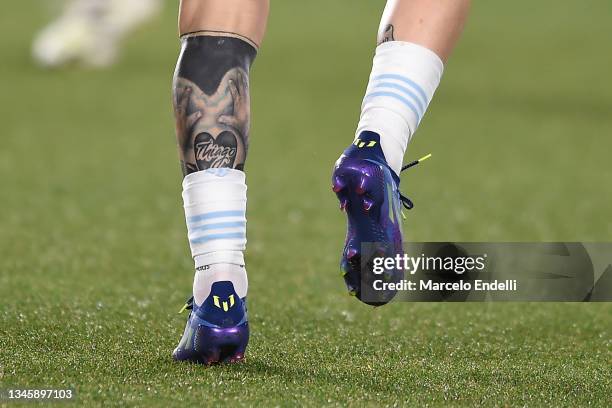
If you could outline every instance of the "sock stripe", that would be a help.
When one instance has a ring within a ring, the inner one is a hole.
[[[397,80],[405,83],[412,87],[420,96],[424,106],[427,106],[429,102],[429,98],[428,98],[426,93],[421,86],[414,81],[407,77],[401,75],[395,74],[383,74],[371,78],[374,80],[382,80],[386,79]]]
[[[190,233],[195,232],[201,232],[211,230],[231,228],[244,228],[246,225],[246,221],[237,221],[235,222],[225,222],[208,224],[192,227],[189,229]]]
[[[384,88],[397,90],[412,98],[418,106],[419,116],[423,115],[425,108],[421,101],[414,92],[407,88],[399,84],[390,82],[379,82],[381,83],[376,83],[372,86],[372,90],[385,89]]]
[[[412,102],[402,96],[392,92],[384,92],[373,92],[366,95],[365,100],[377,97],[390,97],[396,99],[400,101],[410,109],[416,115],[417,119],[417,123],[420,122],[421,118],[417,109],[412,103]]]
[[[231,210],[229,211],[218,211],[191,216],[186,219],[188,224],[199,222],[211,219],[229,217],[245,217],[245,210]]]
[[[190,239],[190,244],[199,244],[215,240],[232,239],[246,239],[246,235],[245,232],[235,232],[233,233],[227,233],[213,234],[200,237],[196,238]]]

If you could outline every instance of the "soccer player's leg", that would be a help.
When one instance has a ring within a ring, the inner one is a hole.
[[[246,185],[244,169],[249,141],[250,104],[249,97],[249,70],[264,34],[268,11],[268,0],[182,0],[179,25],[182,46],[173,82],[173,95],[179,153],[183,175],[183,200],[191,252],[195,262],[195,273],[192,297],[185,306],[190,312],[183,336],[172,356],[176,359],[203,363],[230,362],[243,359],[249,336],[246,302],[248,284],[243,254],[246,244]]]
[[[408,143],[415,132],[439,84],[445,63],[462,29],[469,7],[470,0],[445,1],[439,0],[388,0],[380,25],[378,43],[354,141],[343,153],[336,163],[332,176],[332,187],[340,202],[340,208],[347,212],[348,224],[346,240],[342,255],[341,268],[349,292],[368,304],[381,305],[390,301],[395,295],[395,291],[372,291],[369,284],[375,279],[400,280],[402,271],[393,271],[385,276],[375,278],[368,267],[361,269],[373,256],[393,256],[403,253],[402,244],[401,207],[412,208],[412,202],[398,191],[403,159]],[[381,243],[378,247],[374,246],[368,254],[362,253],[362,244],[368,242]]]
[[[69,0],[66,4],[62,14],[39,33],[32,44],[32,54],[35,62],[44,67],[54,68],[71,63],[80,63],[88,66],[99,67],[106,67],[115,62],[122,41],[134,29],[157,14],[162,9],[162,0]]]

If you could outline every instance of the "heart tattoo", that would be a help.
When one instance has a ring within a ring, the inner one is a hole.
[[[194,149],[197,166],[199,170],[224,167],[232,168],[237,154],[237,143],[236,136],[232,133],[228,131],[222,131],[215,139],[211,134],[204,132],[197,135],[194,140]]]

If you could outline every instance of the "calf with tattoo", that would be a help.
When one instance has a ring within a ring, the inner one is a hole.
[[[250,104],[249,95],[249,71],[262,39],[268,12],[268,0],[182,0],[180,8],[181,51],[173,80],[173,98],[177,141],[183,177],[183,199],[190,247],[195,263],[193,294],[184,307],[191,310],[182,339],[172,354],[176,360],[185,360],[207,364],[243,360],[249,337],[246,303],[248,283],[243,254],[246,244],[246,178],[244,172],[249,143]]]

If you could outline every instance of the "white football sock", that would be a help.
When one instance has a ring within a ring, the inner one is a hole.
[[[440,82],[444,66],[440,58],[432,51],[422,46],[413,43],[398,41],[390,41],[379,45],[376,50],[368,86],[362,105],[361,115],[355,138],[363,131],[371,131],[380,134],[381,148],[390,167],[399,175],[402,165],[403,157],[409,141],[416,130]]]
[[[210,261],[206,260],[206,255],[196,257],[196,269],[193,286],[193,294],[195,303],[201,305],[209,295],[211,291],[212,284],[219,281],[231,281],[238,296],[243,299],[247,294],[248,284],[246,270],[244,265],[238,265],[230,263],[217,263],[209,264]]]
[[[246,195],[245,172],[233,169],[222,168],[204,170],[189,174],[183,179],[183,199],[191,251],[195,261],[196,272],[193,286],[194,302],[200,306],[208,296],[213,283],[219,281],[231,281],[239,297],[243,298],[247,295],[248,284],[244,262],[243,252],[246,246]]]

